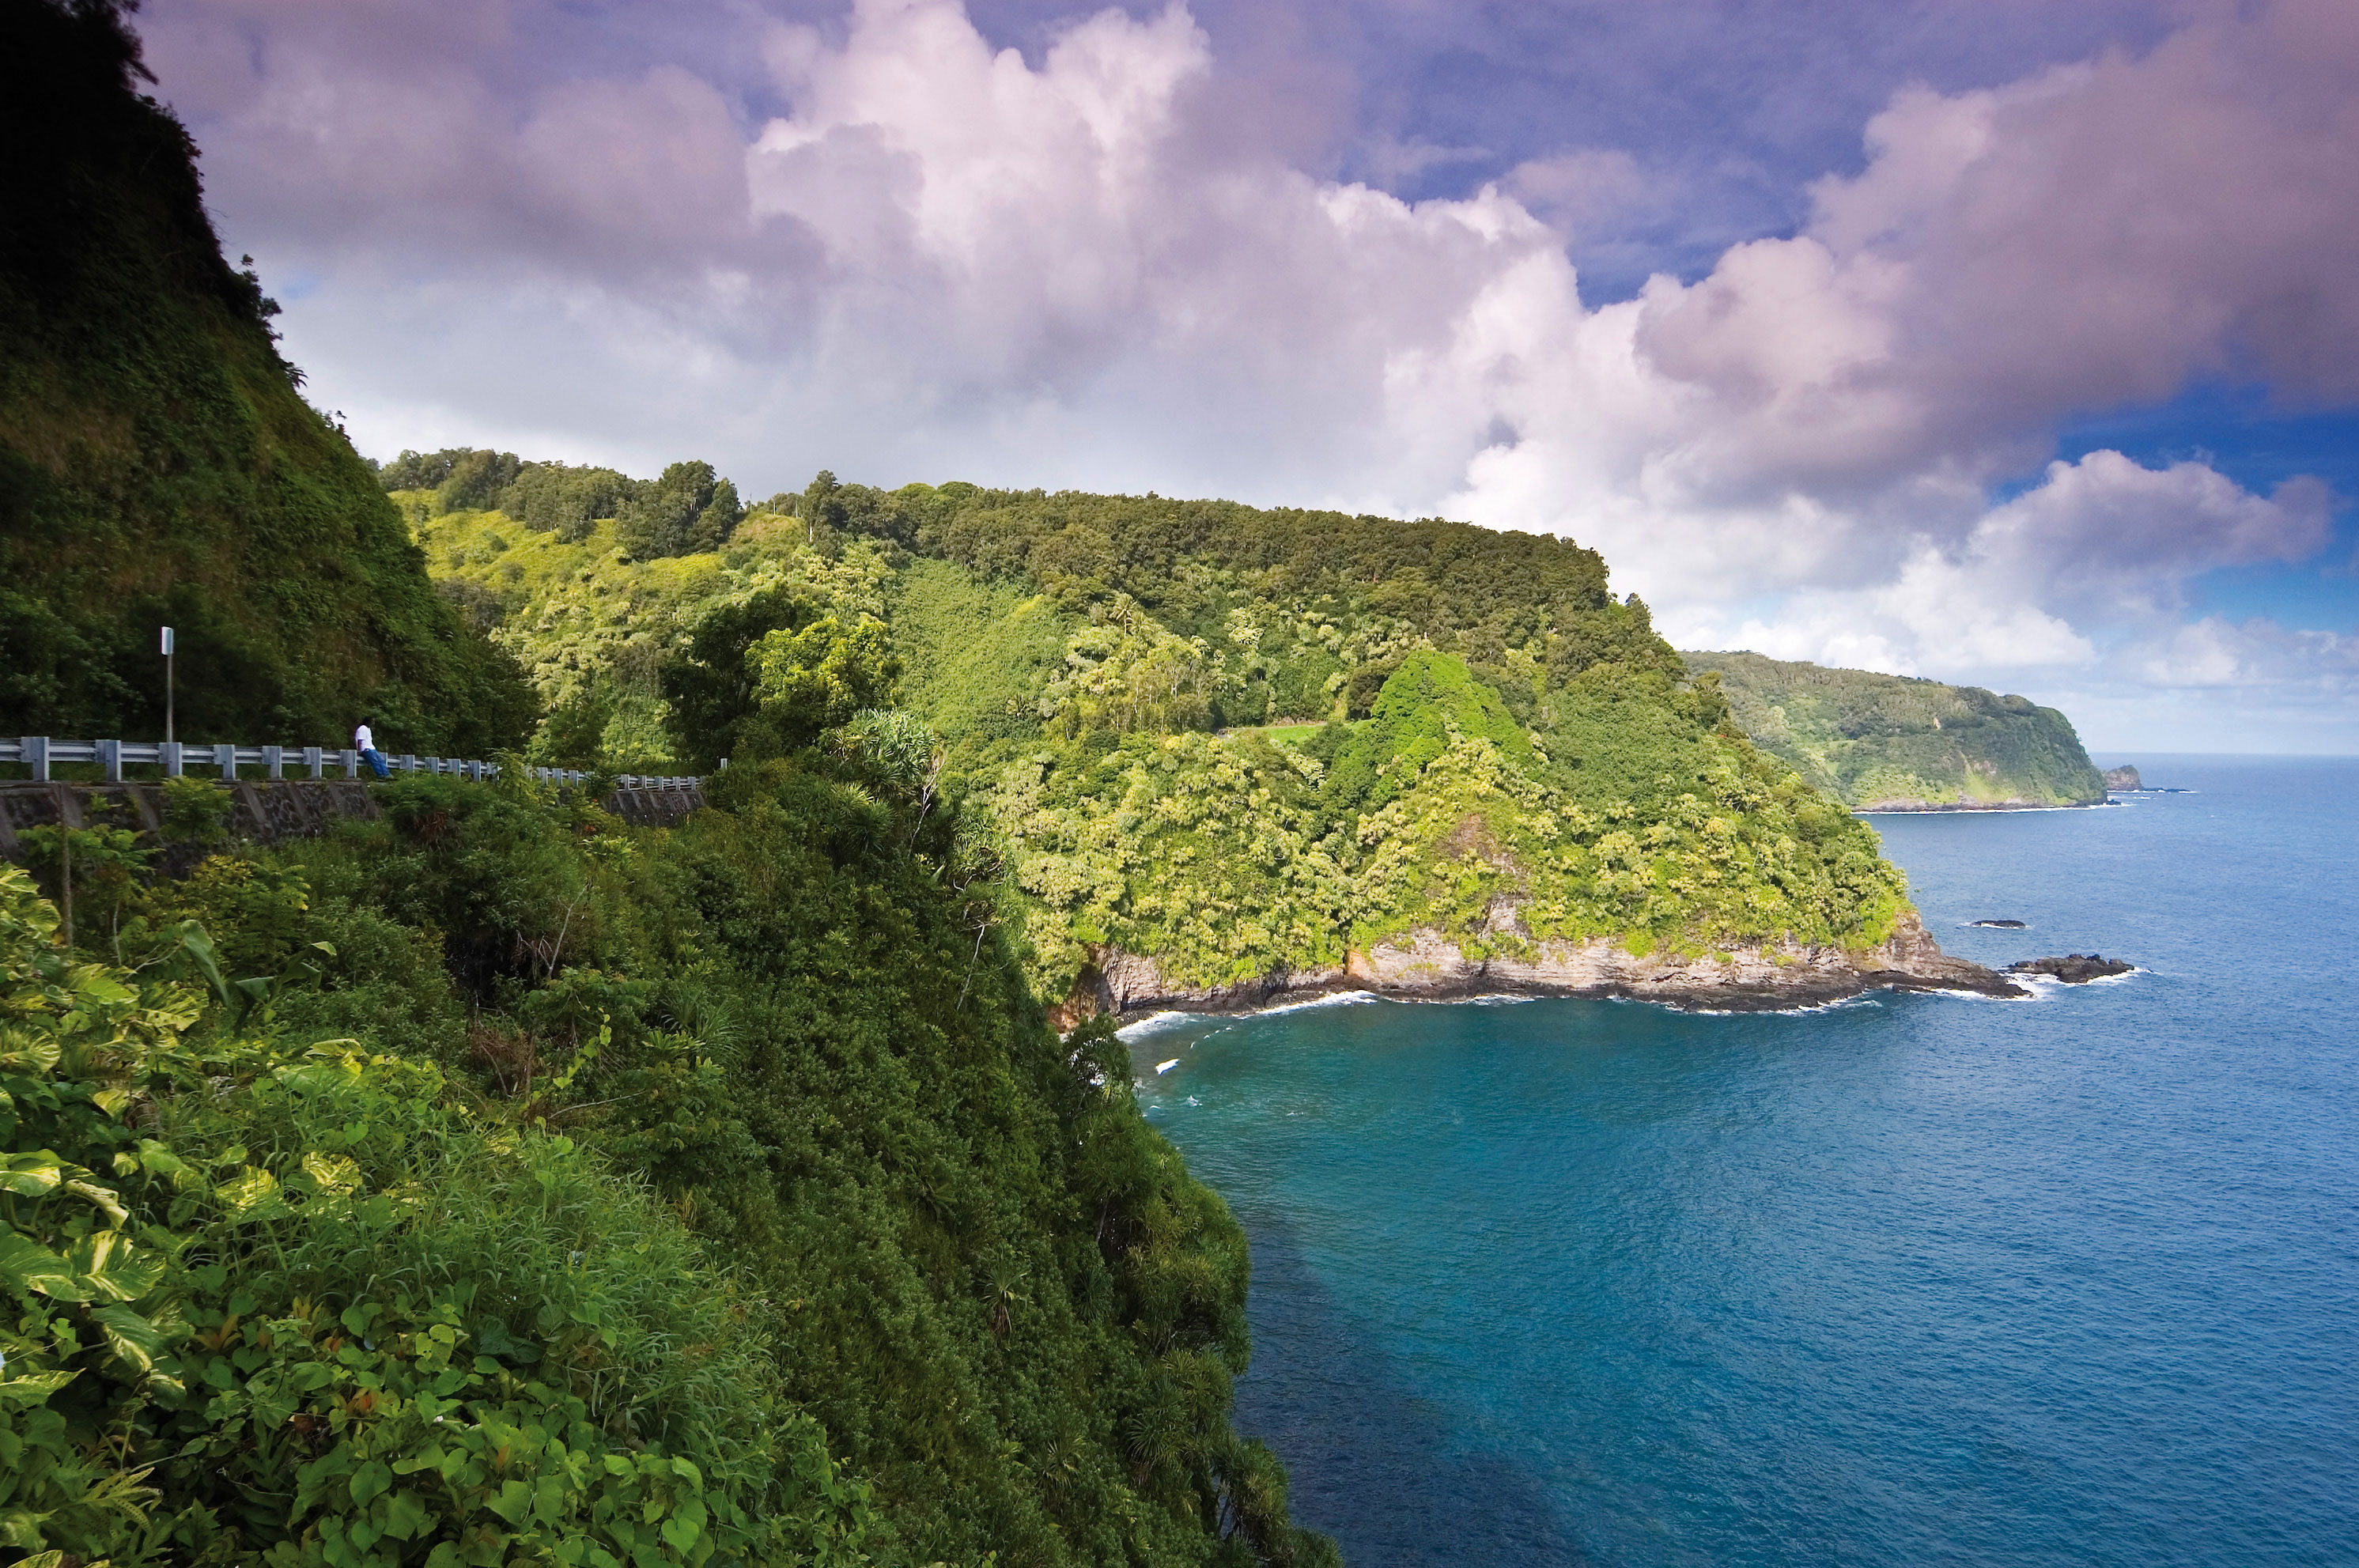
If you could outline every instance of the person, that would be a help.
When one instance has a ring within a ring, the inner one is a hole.
[[[364,720],[356,726],[354,734],[355,747],[378,779],[388,778],[387,763],[376,748],[371,725]]]

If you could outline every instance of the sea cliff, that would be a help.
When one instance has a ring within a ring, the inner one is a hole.
[[[1756,653],[1682,653],[1692,673],[1715,677],[1735,720],[1756,745],[1794,766],[1808,780],[1861,811],[1940,811],[2042,809],[2104,804],[2108,783],[2091,762],[2067,715],[2022,697],[1919,679],[1771,659]]]
[[[1637,953],[1610,938],[1537,942],[1519,951],[1470,952],[1440,931],[1425,928],[1404,941],[1351,949],[1342,964],[1285,970],[1213,987],[1175,984],[1154,959],[1109,948],[1096,949],[1058,1013],[1071,1022],[1102,1012],[1129,1018],[1159,1010],[1250,1011],[1347,992],[1366,992],[1399,1000],[1446,1000],[1489,996],[1626,997],[1690,1010],[1771,1011],[1822,1006],[1877,989],[1964,992],[1996,997],[2021,997],[2029,994],[1995,970],[1942,953],[1913,910],[1901,914],[1888,941],[1864,950],[1809,944],[1785,940],[1697,953]]]

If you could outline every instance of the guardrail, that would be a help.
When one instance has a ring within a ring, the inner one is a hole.
[[[311,779],[326,779],[332,767],[348,779],[363,778],[367,765],[358,749],[166,742],[143,743],[107,739],[82,741],[25,736],[0,739],[0,763],[24,763],[36,781],[49,782],[51,767],[64,763],[99,764],[108,783],[123,783],[126,766],[160,766],[167,777],[183,777],[190,766],[215,769],[223,780],[236,781],[243,768],[259,769],[269,779],[287,779],[288,768],[301,768]],[[446,774],[483,781],[498,776],[499,765],[479,760],[382,754],[389,772]],[[686,788],[701,784],[699,778],[624,775],[614,780],[617,788],[630,789]],[[527,771],[538,781],[579,785],[592,777],[586,772],[535,767]]]

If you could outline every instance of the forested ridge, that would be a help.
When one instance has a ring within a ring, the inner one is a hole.
[[[1017,951],[1003,862],[891,698],[893,659],[864,624],[813,616],[695,689],[715,713],[757,689],[759,733],[684,827],[632,830],[578,792],[532,788],[510,742],[599,745],[583,705],[636,678],[620,665],[545,720],[512,658],[485,637],[485,593],[435,587],[377,477],[296,390],[255,280],[223,265],[201,206],[187,136],[136,88],[138,57],[118,4],[0,0],[0,114],[10,126],[0,399],[2,728],[153,735],[153,624],[182,627],[182,735],[323,741],[365,713],[396,746],[504,756],[499,783],[408,778],[372,789],[379,817],[272,851],[227,836],[228,792],[206,779],[167,781],[158,830],[100,791],[82,824],[19,827],[28,867],[0,866],[0,1563],[571,1564],[1332,1563],[1332,1545],[1289,1524],[1278,1462],[1229,1425],[1231,1379],[1245,1366],[1246,1243],[1235,1221],[1138,1114],[1125,1053],[1105,1027],[1052,1029]],[[495,473],[499,493],[558,539],[594,512],[653,567],[691,572],[744,512],[721,478],[692,463],[650,480]]]
[[[1716,675],[1734,717],[1756,745],[1791,765],[1814,785],[1855,807],[2049,806],[2103,802],[2105,786],[2066,715],[2021,697],[1925,680],[1775,659],[1743,652],[1683,654],[1691,670]]]
[[[1906,899],[1871,831],[1737,729],[1713,679],[1692,680],[1636,598],[1616,598],[1598,555],[1568,540],[1469,527],[1199,501],[913,485],[886,492],[821,474],[806,489],[755,506],[716,549],[655,555],[634,547],[613,520],[552,529],[425,489],[398,491],[436,576],[525,667],[551,711],[533,743],[545,761],[649,770],[783,754],[827,744],[811,694],[832,691],[837,724],[896,719],[938,789],[963,797],[1017,891],[1004,912],[1043,996],[1060,997],[1108,953],[1147,956],[1175,985],[1204,990],[1343,963],[1348,953],[1436,932],[1471,956],[1604,936],[1637,953],[1789,942],[1864,950],[1886,940]],[[404,455],[386,474],[462,463],[466,454]]]

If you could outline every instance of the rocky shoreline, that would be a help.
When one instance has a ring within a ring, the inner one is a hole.
[[[1461,1000],[1490,996],[1630,998],[1697,1011],[1785,1011],[1824,1006],[1875,990],[1951,991],[2018,999],[2030,994],[1996,970],[1942,953],[1913,910],[1904,914],[1889,942],[1858,952],[1791,943],[1733,948],[1693,957],[1633,954],[1609,939],[1539,943],[1530,955],[1471,958],[1441,932],[1419,931],[1406,946],[1386,943],[1351,953],[1343,965],[1277,972],[1224,987],[1191,988],[1172,984],[1153,959],[1111,948],[1096,948],[1071,994],[1053,1012],[1060,1029],[1100,1013],[1131,1019],[1158,1011],[1249,1012],[1352,991],[1404,1000]]]
[[[1851,808],[1854,814],[1901,814],[1987,812],[2074,810],[2106,806],[2111,797],[2103,795],[2094,798],[2060,802],[2017,799],[1995,801],[1961,800],[1949,802],[1908,799],[1865,802]]]

